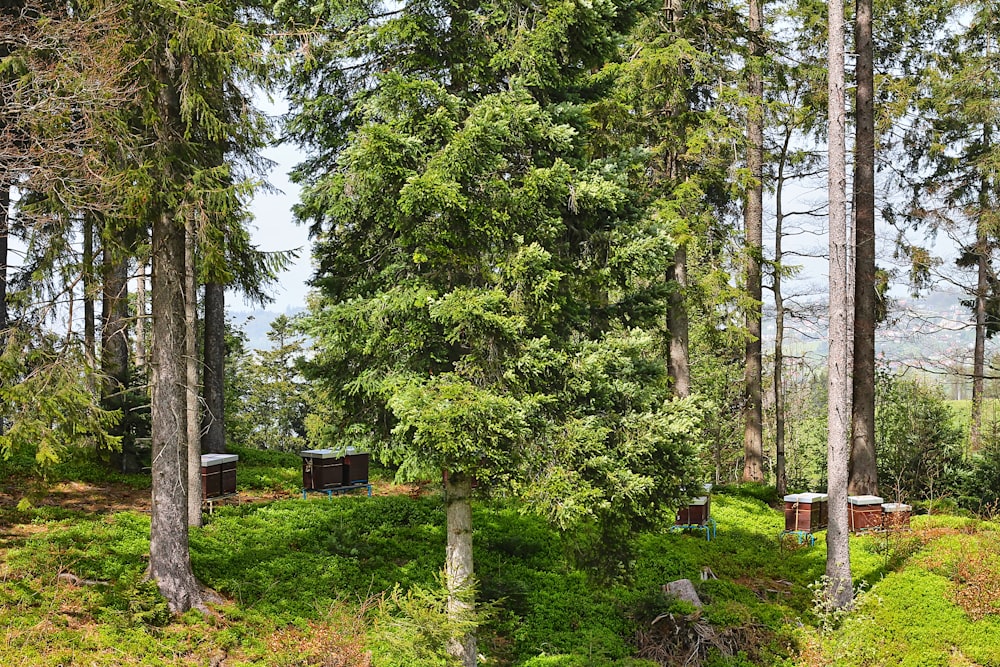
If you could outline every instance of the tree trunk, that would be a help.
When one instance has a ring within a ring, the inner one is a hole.
[[[973,367],[973,384],[970,429],[970,450],[978,453],[982,448],[982,414],[985,385],[985,342],[987,335],[987,298],[989,290],[989,274],[991,269],[992,259],[988,236],[990,231],[985,217],[990,208],[989,190],[990,186],[987,179],[983,178],[980,183],[979,198],[979,211],[976,226],[977,283],[975,305],[975,333]],[[992,142],[991,128],[985,123],[982,132],[982,142],[984,150],[988,150]]]
[[[10,184],[2,184],[0,188],[0,342],[5,339],[4,335],[8,326],[9,317],[8,312],[8,304],[7,275],[8,271],[9,233]]]
[[[828,499],[829,505],[826,573],[829,579],[827,594],[829,602],[838,608],[849,607],[853,597],[849,548],[847,488],[850,451],[851,386],[850,325],[846,196],[844,32],[843,4],[838,0],[829,2],[828,74],[829,208],[829,281],[828,434]]]
[[[185,345],[186,334],[185,311],[185,227],[178,223],[172,210],[165,208],[154,215],[151,244],[152,268],[152,469],[152,510],[149,572],[174,613],[202,606],[200,592],[191,567],[188,526],[188,470]],[[179,93],[176,86],[177,58],[168,52],[159,54],[153,66],[159,88],[157,140],[167,155],[176,152],[176,144],[183,135]],[[163,188],[168,191],[182,188],[183,178],[172,161],[166,160],[163,166]]]
[[[777,167],[775,201],[775,240],[773,289],[775,305],[775,330],[773,380],[775,407],[776,492],[779,498],[787,493],[787,482],[785,444],[785,392],[783,384],[783,347],[785,311],[782,290],[783,232],[783,199],[784,171],[792,134],[786,131]]]
[[[202,526],[202,494],[200,458],[201,454],[201,437],[200,433],[197,340],[197,285],[195,261],[195,229],[193,217],[188,215],[185,227],[185,249],[184,253],[185,269],[184,300],[185,328],[185,390],[188,460],[188,526]]]
[[[852,440],[848,493],[852,495],[877,495],[878,487],[875,444],[875,333],[876,323],[875,174],[874,170],[875,146],[873,97],[874,93],[872,27],[872,0],[858,0],[855,27],[855,41],[857,50],[856,123],[854,191],[855,229],[855,254],[854,297],[855,305],[853,363]]]
[[[744,464],[742,479],[748,482],[763,482],[762,389],[761,333],[762,303],[761,271],[763,235],[763,94],[762,55],[763,0],[749,0],[750,57],[748,90],[750,101],[748,112],[748,146],[747,165],[753,183],[749,189],[745,208],[746,252],[746,286],[749,303],[746,315],[747,339],[745,349]]]
[[[188,467],[186,403],[185,397],[186,373],[184,278],[185,229],[176,223],[171,215],[164,213],[154,220],[152,245],[153,253],[152,309],[153,325],[152,371],[152,510],[150,556],[150,574],[167,600],[171,611],[182,612],[201,604],[199,590],[191,568],[188,537]]]
[[[128,309],[127,286],[128,274],[126,261],[114,248],[114,244],[105,242],[102,257],[102,282],[101,370],[104,377],[102,388],[102,405],[106,410],[123,410],[123,419],[112,431],[114,435],[122,436],[122,451],[112,456],[112,463],[115,468],[125,473],[136,473],[141,471],[134,444],[134,438],[128,427],[129,421],[128,408],[125,393],[130,383],[129,372]]]
[[[95,365],[96,355],[96,340],[94,288],[94,220],[92,214],[84,214],[82,221],[82,234],[83,238],[82,259],[83,268],[82,272],[83,282],[84,317],[84,345],[85,357],[92,369]]]
[[[447,535],[447,545],[445,575],[448,592],[448,613],[450,618],[457,621],[469,620],[474,612],[474,583],[471,497],[471,477],[464,473],[446,474],[445,484]],[[469,633],[459,640],[451,641],[447,652],[461,660],[463,667],[474,667],[476,663],[476,639],[474,634]]]
[[[971,406],[970,437],[970,448],[973,452],[980,451],[982,447],[982,411],[984,395],[985,351],[989,262],[989,253],[987,232],[981,219],[977,224],[976,254],[977,260],[977,285],[975,295],[975,332],[973,366],[973,382]]]
[[[204,355],[203,375],[204,419],[202,430],[202,446],[204,451],[211,453],[226,453],[226,438],[224,417],[225,399],[224,383],[225,363],[225,287],[219,282],[210,282],[205,285],[204,308],[204,331],[203,335]]]
[[[139,258],[136,274],[136,305],[135,328],[135,363],[137,374],[145,380],[146,374],[147,348],[146,334],[147,308],[147,297],[146,282],[147,278],[145,258]]]
[[[0,354],[6,346],[8,322],[7,293],[7,272],[9,223],[8,219],[10,203],[10,187],[5,178],[0,178]],[[5,433],[4,415],[0,412],[0,435]]]
[[[668,283],[672,283],[669,294],[668,331],[670,339],[669,348],[669,374],[673,382],[675,395],[681,398],[689,396],[691,391],[691,383],[689,363],[689,336],[686,298],[687,278],[687,266],[686,247],[682,244],[675,249],[674,263],[667,276]]]

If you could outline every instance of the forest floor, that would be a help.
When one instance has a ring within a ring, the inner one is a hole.
[[[16,462],[4,467],[0,484],[0,665],[13,667],[102,666],[319,667],[415,667],[444,664],[440,650],[447,631],[439,580],[445,541],[442,504],[434,484],[403,486],[376,479],[371,500],[364,494],[300,497],[296,457],[241,455],[239,502],[221,507],[191,534],[192,564],[199,579],[223,597],[208,618],[194,612],[173,618],[144,574],[148,559],[149,477],[115,476],[87,464],[72,464],[41,477]],[[720,529],[715,539],[660,530],[639,534],[627,545],[610,544],[588,531],[561,533],[512,503],[483,499],[475,507],[476,568],[489,613],[479,632],[483,665],[536,667],[771,666],[802,667],[889,665],[1000,666],[1000,525],[954,516],[914,516],[912,530],[852,537],[852,567],[859,590],[857,608],[847,615],[822,609],[813,596],[826,564],[823,534],[813,547],[778,541],[783,514],[764,502],[761,489],[732,488],[713,495],[712,510]],[[691,578],[705,606],[701,610],[660,594],[660,585],[678,578]]]

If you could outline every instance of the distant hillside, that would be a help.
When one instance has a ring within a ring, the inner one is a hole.
[[[231,323],[247,335],[249,348],[261,350],[270,349],[271,345],[267,335],[272,321],[280,315],[291,317],[306,310],[304,307],[289,307],[284,312],[264,311],[229,311],[227,315]]]

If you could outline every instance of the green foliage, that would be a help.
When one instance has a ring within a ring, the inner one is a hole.
[[[414,587],[404,592],[398,586],[381,600],[373,620],[370,636],[374,648],[372,656],[376,663],[388,667],[441,667],[458,666],[462,662],[447,652],[450,642],[459,641],[468,633],[474,632],[480,622],[473,618],[459,619],[449,616],[447,608],[448,595],[443,585],[433,589]]]
[[[954,474],[962,466],[961,451],[962,434],[952,421],[952,413],[940,392],[925,387],[917,382],[892,377],[882,372],[878,378],[876,393],[876,448],[880,482],[884,495],[894,499],[911,500],[931,498],[954,488]]]
[[[246,350],[247,341],[243,333],[227,325],[226,421],[228,438],[239,446],[251,449],[296,452],[306,448],[307,412],[311,395],[297,365],[304,351],[304,344],[293,318],[282,315],[274,319],[267,334],[271,347],[265,350]]]
[[[108,435],[108,429],[121,419],[121,414],[102,410],[90,385],[91,379],[81,351],[48,334],[29,336],[24,329],[11,329],[0,340],[4,345],[0,353],[0,417],[10,424],[0,431],[0,454],[5,460],[21,449],[31,450],[40,465],[47,466],[58,462],[69,448],[84,445],[106,449],[117,449],[120,445],[119,439]]]

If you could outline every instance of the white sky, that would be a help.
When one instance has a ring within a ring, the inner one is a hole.
[[[284,312],[290,308],[305,307],[308,288],[306,283],[311,276],[310,245],[307,226],[296,224],[291,209],[298,200],[300,188],[288,180],[288,173],[301,159],[301,153],[297,147],[290,145],[268,148],[264,153],[264,157],[273,161],[274,165],[267,179],[277,192],[270,193],[258,193],[250,206],[255,219],[251,226],[252,237],[262,251],[299,250],[299,257],[279,278],[278,284],[272,290],[273,303],[266,306],[266,310]],[[257,101],[267,114],[278,115],[285,111],[283,100],[271,102],[258,97]],[[228,299],[231,304],[230,310],[257,309],[258,305],[243,303],[241,298]]]

